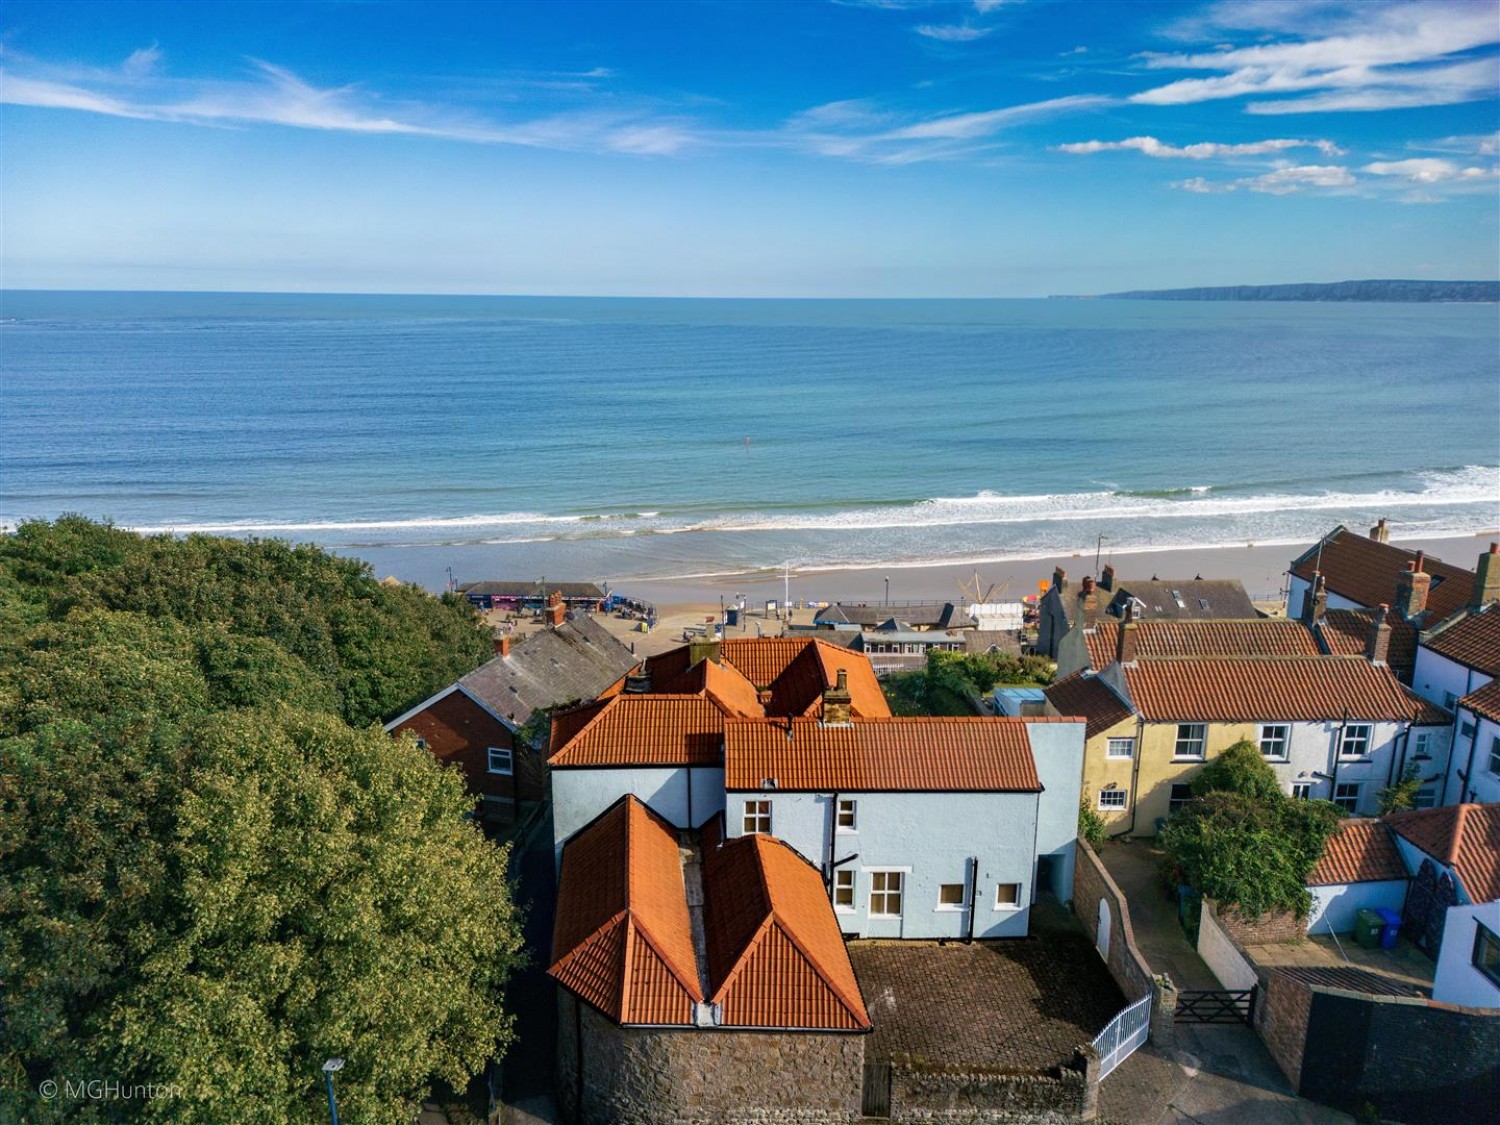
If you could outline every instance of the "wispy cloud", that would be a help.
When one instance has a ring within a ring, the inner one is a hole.
[[[1497,74],[1495,59],[1462,59],[1464,54],[1500,43],[1500,24],[1490,3],[1421,3],[1385,5],[1230,5],[1217,10],[1242,30],[1261,30],[1279,37],[1276,41],[1196,53],[1155,54],[1142,56],[1148,70],[1215,71],[1215,76],[1185,78],[1135,94],[1130,100],[1141,104],[1177,105],[1240,97],[1276,98],[1247,105],[1249,112],[1262,114],[1372,110],[1465,102],[1493,96]],[[1300,13],[1312,30],[1298,34],[1290,18]]]
[[[1196,177],[1171,183],[1173,188],[1200,194],[1213,194],[1233,192],[1242,189],[1257,193],[1275,195],[1289,195],[1313,189],[1329,190],[1353,188],[1357,182],[1356,177],[1345,167],[1334,165],[1298,165],[1285,163],[1267,173],[1225,181],[1210,181],[1202,177]]]
[[[1500,174],[1500,170],[1493,166],[1487,168],[1474,165],[1464,166],[1450,160],[1434,158],[1413,158],[1399,161],[1375,162],[1362,166],[1361,171],[1373,175],[1385,177],[1397,177],[1413,184],[1431,185],[1455,182],[1466,182],[1471,183],[1496,179]]]
[[[161,51],[155,45],[133,52],[115,71],[74,68],[66,81],[16,71],[18,66],[47,75],[49,69],[8,51],[6,69],[0,73],[0,102],[136,119],[219,127],[264,124],[303,129],[378,135],[405,135],[472,143],[615,152],[640,155],[670,155],[704,140],[695,123],[648,109],[584,108],[521,120],[502,121],[445,107],[413,102],[390,103],[356,84],[320,88],[280,65],[247,59],[248,74],[242,79],[194,82],[168,79],[158,74]],[[597,68],[574,77],[596,80],[609,77],[608,70]]]
[[[1056,145],[1053,150],[1076,155],[1083,155],[1113,151],[1136,151],[1151,157],[1201,160],[1270,155],[1297,148],[1315,148],[1329,156],[1341,156],[1345,152],[1329,140],[1272,139],[1246,143],[1201,142],[1180,146],[1168,144],[1150,136],[1137,136],[1118,141],[1093,140]]]
[[[989,35],[993,29],[966,24],[948,24],[942,25],[922,24],[915,28],[916,34],[942,42],[968,42],[983,38]]]

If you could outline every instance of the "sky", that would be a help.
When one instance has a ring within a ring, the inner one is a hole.
[[[1388,278],[1495,278],[1500,270],[1500,2],[1169,2],[1060,0],[826,0],[682,3],[114,2],[5,2],[0,18],[0,287],[31,288],[677,296],[1027,297],[1147,288]]]

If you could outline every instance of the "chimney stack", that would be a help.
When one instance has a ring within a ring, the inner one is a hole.
[[[650,694],[652,690],[652,675],[647,664],[643,663],[638,668],[626,676],[623,688],[623,694]]]
[[[1368,660],[1374,664],[1383,665],[1387,664],[1392,631],[1387,619],[1390,607],[1383,602],[1379,607],[1369,629],[1366,641],[1365,654]]]
[[[1097,587],[1094,579],[1086,574],[1081,580],[1078,595],[1080,607],[1086,611],[1091,611],[1097,608],[1098,600]]]
[[[1471,608],[1477,609],[1489,603],[1500,601],[1500,543],[1491,542],[1487,552],[1480,555],[1476,569],[1473,592],[1470,601]]]
[[[1369,538],[1377,542],[1385,544],[1389,542],[1389,531],[1386,518],[1381,518],[1375,526],[1369,529]]]
[[[555,628],[561,625],[565,619],[567,611],[560,591],[555,591],[547,596],[544,615],[546,623],[551,627]]]
[[[1100,575],[1099,584],[1102,589],[1112,592],[1114,588],[1116,571],[1112,564],[1106,564],[1103,569]]]
[[[1326,619],[1328,598],[1325,580],[1320,572],[1314,572],[1312,585],[1304,594],[1304,598],[1301,616],[1302,623],[1309,627]]]
[[[1134,620],[1134,600],[1126,602],[1123,619],[1118,629],[1116,652],[1116,662],[1123,665],[1135,663],[1138,637],[1138,628]]]
[[[825,725],[849,725],[852,721],[852,697],[847,686],[847,672],[839,668],[835,685],[824,690],[822,702],[821,722]]]
[[[1432,578],[1421,569],[1425,560],[1423,553],[1418,551],[1416,561],[1407,563],[1407,570],[1399,576],[1397,584],[1396,601],[1396,609],[1403,619],[1410,622],[1422,615],[1425,610]]]
[[[1068,583],[1066,571],[1060,567],[1055,567],[1052,579],[1052,587],[1060,594],[1064,593],[1067,589]]]
[[[506,657],[510,654],[512,643],[511,637],[507,634],[496,634],[493,638],[494,655],[498,657]]]

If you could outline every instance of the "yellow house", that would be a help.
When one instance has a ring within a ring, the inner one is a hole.
[[[1257,745],[1289,795],[1332,800],[1353,816],[1377,811],[1379,790],[1394,783],[1409,763],[1415,765],[1435,801],[1436,785],[1446,769],[1452,717],[1403,686],[1385,665],[1357,656],[1218,657],[1142,657],[1067,676],[1046,690],[1050,713],[1085,718],[1086,736],[1082,790],[1086,801],[1101,814],[1111,835],[1154,836],[1160,822],[1189,799],[1192,776],[1227,747],[1245,739]]]

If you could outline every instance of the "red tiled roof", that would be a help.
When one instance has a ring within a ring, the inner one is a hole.
[[[1146,721],[1249,722],[1268,720],[1315,721],[1348,718],[1354,720],[1410,720],[1431,724],[1447,723],[1447,714],[1402,686],[1388,667],[1379,667],[1360,657],[1284,657],[1264,658],[1144,659],[1122,668],[1132,702]]]
[[[923,717],[867,719],[845,725],[824,725],[814,720],[728,720],[725,724],[725,788],[731,791],[760,790],[764,779],[774,778],[779,791],[1038,791],[1040,787],[1024,719]]]
[[[1462,805],[1397,812],[1387,816],[1386,821],[1392,830],[1435,859],[1456,871],[1465,891],[1475,904],[1500,900],[1500,803]]]
[[[692,1024],[692,1005],[703,1000],[675,830],[632,796],[626,796],[569,840],[564,849],[555,920],[551,976],[616,1022],[646,1024]]]
[[[576,767],[718,765],[725,711],[711,699],[694,695],[621,694],[602,703],[554,717],[553,750],[548,764],[554,768]],[[591,710],[592,714],[580,725],[581,713]]]
[[[783,1027],[864,1030],[871,1026],[839,927],[819,872],[781,840],[757,835],[728,840],[715,848],[706,837],[704,852],[705,908],[704,921],[712,1002],[722,1005],[722,1024],[740,1027]]]
[[[1330,655],[1361,656],[1365,654],[1370,630],[1378,611],[1374,610],[1329,609],[1319,631]],[[1391,636],[1386,663],[1399,673],[1409,672],[1414,665],[1417,641],[1417,630],[1409,623],[1393,613],[1387,615],[1387,623],[1391,628]]]
[[[1296,559],[1290,572],[1310,583],[1316,570],[1323,575],[1328,591],[1369,608],[1383,604],[1395,604],[1398,579],[1417,553],[1368,538],[1340,526],[1321,541]],[[1423,569],[1432,579],[1427,601],[1428,621],[1440,620],[1454,613],[1467,602],[1473,591],[1474,572],[1427,557]]]
[[[1466,708],[1481,717],[1500,724],[1500,679],[1496,679],[1458,700],[1458,705]]]
[[[1296,620],[1259,618],[1247,620],[1147,620],[1136,623],[1134,648],[1137,656],[1276,656],[1319,655],[1321,651],[1310,631]],[[1121,623],[1114,621],[1099,621],[1085,637],[1092,666],[1098,670],[1115,660]]]
[[[1424,637],[1422,642],[1429,650],[1472,669],[1494,677],[1500,677],[1500,603],[1490,603],[1480,609],[1472,612]]]
[[[1328,840],[1323,854],[1305,881],[1308,886],[1335,885],[1396,880],[1408,878],[1410,874],[1401,858],[1388,827],[1379,818],[1344,819]]]
[[[728,713],[746,716],[760,716],[765,712],[759,701],[756,687],[732,666],[704,659],[663,685],[653,684],[653,690],[665,694],[702,695],[716,699]]]
[[[1047,699],[1060,715],[1082,717],[1086,720],[1086,737],[1090,738],[1133,716],[1133,711],[1099,677],[1078,672],[1043,689]]]
[[[814,715],[821,704],[821,693],[836,682],[839,669],[845,670],[854,715],[866,717],[888,716],[889,708],[867,656],[812,638],[748,638],[724,640],[721,646],[722,659],[740,671],[756,687],[772,691],[771,702],[762,712],[771,715]]]

